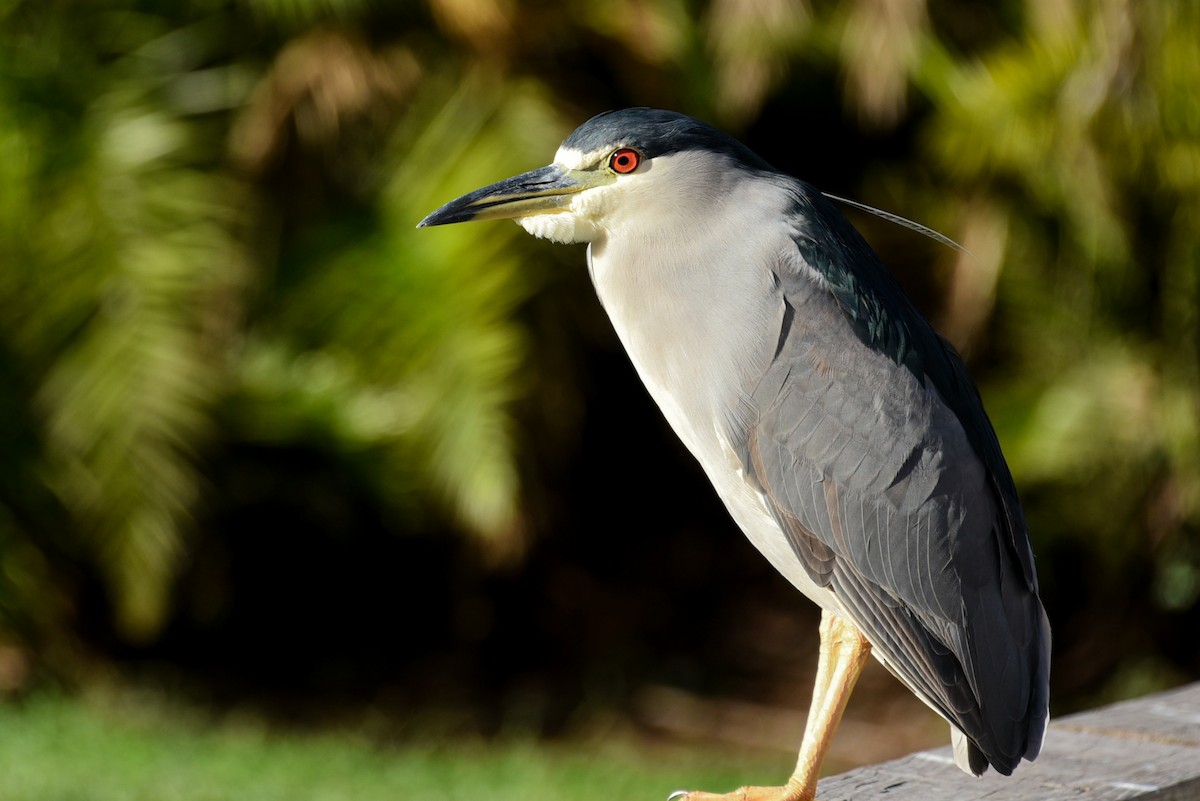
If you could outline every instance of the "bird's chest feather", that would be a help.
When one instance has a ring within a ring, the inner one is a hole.
[[[761,374],[772,354],[772,328],[777,332],[781,305],[771,300],[769,260],[744,247],[739,251],[723,246],[720,235],[693,237],[667,250],[652,241],[598,241],[589,248],[589,267],[598,295],[644,384],[678,434],[703,463],[720,449],[718,437],[728,415],[742,401],[747,384]]]
[[[756,249],[742,249],[740,261],[711,239],[667,253],[646,249],[591,245],[588,263],[598,294],[639,375],[673,429],[701,465],[737,523],[752,542],[782,574],[818,604],[828,607],[836,603],[828,591],[816,586],[802,568],[770,512],[757,486],[746,480],[735,443],[742,437],[737,420],[745,412],[749,392],[770,364],[786,312],[769,268],[774,260]],[[712,265],[726,265],[720,276],[711,272]]]

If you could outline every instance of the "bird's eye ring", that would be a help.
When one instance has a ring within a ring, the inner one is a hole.
[[[609,160],[609,167],[615,172],[619,174],[627,174],[636,170],[640,163],[641,159],[641,155],[635,150],[628,148],[622,148],[613,152]]]

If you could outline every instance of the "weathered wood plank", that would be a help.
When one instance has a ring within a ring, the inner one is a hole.
[[[1193,684],[1148,697],[1119,703],[1100,709],[1078,714],[1062,720],[1059,726],[1075,731],[1107,732],[1117,738],[1144,738],[1159,742],[1175,742],[1200,749],[1200,684]]]
[[[894,801],[1058,801],[1063,798],[1078,801],[1200,801],[1200,683],[1159,694],[1052,721],[1041,757],[1034,763],[1023,763],[1010,778],[990,772],[979,779],[968,776],[955,768],[949,747],[913,754],[905,758],[862,768],[820,781],[818,792],[820,801],[862,801],[881,797]]]

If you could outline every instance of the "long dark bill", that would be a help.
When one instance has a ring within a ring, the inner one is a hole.
[[[514,218],[562,210],[570,204],[572,195],[591,185],[579,171],[568,171],[557,165],[549,165],[476,190],[446,204],[423,219],[417,227],[425,227],[477,220]]]

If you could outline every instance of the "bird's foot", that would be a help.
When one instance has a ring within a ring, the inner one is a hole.
[[[790,783],[783,786],[751,786],[743,787],[728,793],[721,794],[698,791],[676,791],[669,796],[667,801],[815,801],[815,787],[806,788],[796,784]]]

